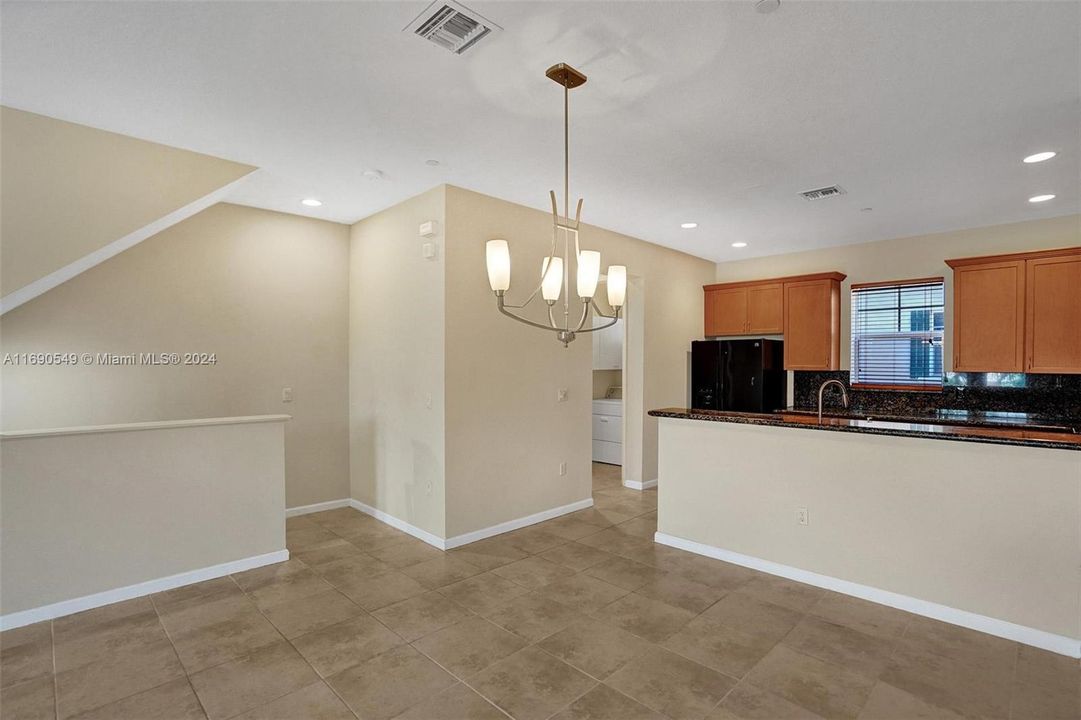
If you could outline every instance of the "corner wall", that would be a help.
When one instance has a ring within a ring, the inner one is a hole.
[[[439,537],[445,537],[444,436],[444,333],[445,325],[443,235],[424,240],[418,236],[418,225],[434,219],[443,231],[446,189],[443,185],[353,224],[350,236],[349,279],[349,449],[351,497]],[[440,245],[435,259],[423,259],[420,248],[425,241]]]

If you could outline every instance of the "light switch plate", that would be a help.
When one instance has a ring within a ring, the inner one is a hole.
[[[293,391],[292,387],[287,387],[282,389],[281,396],[281,401],[284,403],[288,403],[292,402],[294,398]]]

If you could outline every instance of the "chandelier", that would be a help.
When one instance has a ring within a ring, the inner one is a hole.
[[[579,333],[589,333],[613,326],[618,321],[626,293],[626,266],[610,265],[607,271],[607,297],[614,314],[607,315],[601,311],[593,300],[600,277],[601,257],[599,251],[581,250],[579,234],[582,200],[578,200],[574,220],[569,216],[569,90],[584,84],[588,78],[567,64],[561,63],[548,68],[545,75],[564,88],[564,212],[559,216],[555,191],[550,191],[553,225],[550,251],[540,267],[540,282],[524,302],[516,305],[506,303],[506,293],[510,286],[510,253],[506,239],[493,239],[486,243],[486,258],[488,278],[500,312],[527,325],[556,333],[557,339],[566,347]],[[539,291],[547,305],[548,324],[527,319],[513,312],[525,308],[534,300]],[[575,262],[576,290],[582,306],[576,321],[572,319],[570,296],[571,259]],[[595,317],[605,318],[610,321],[599,325],[587,324],[592,310]],[[562,312],[555,306],[562,294]]]

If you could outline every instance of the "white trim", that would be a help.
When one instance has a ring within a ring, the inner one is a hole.
[[[639,491],[655,487],[659,484],[657,479],[642,481],[637,481],[625,479],[623,481],[623,486],[630,489],[639,490]]]
[[[11,431],[0,432],[0,440],[20,439],[72,435],[124,432],[242,424],[252,424],[282,422],[290,420],[292,416],[283,414],[270,415],[227,417],[114,424]]]
[[[537,513],[450,538],[445,541],[445,549],[451,549],[457,547],[548,520],[593,506],[593,498],[589,497],[566,505],[553,508]]]
[[[0,616],[0,630],[7,630],[131,599],[268,565],[288,561],[290,551],[284,550],[267,553],[164,577],[43,606]]]
[[[346,498],[343,499],[333,500],[306,505],[287,508],[285,512],[285,517],[287,518],[336,509],[350,506],[350,499]]]
[[[223,200],[236,186],[250,177],[258,169],[254,168],[243,176],[184,206],[72,262],[0,298],[0,315],[4,314],[147,239]]]
[[[841,593],[934,619],[986,633],[1074,658],[1081,658],[1081,639],[1072,638],[920,599],[750,556],[657,532],[654,539],[658,543]]]
[[[370,506],[355,499],[349,499],[348,504],[352,508],[369,515],[397,529],[407,533],[441,550],[447,549],[444,539],[404,521],[383,511]]]

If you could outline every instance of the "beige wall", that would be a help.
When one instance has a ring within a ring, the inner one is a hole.
[[[38,352],[112,353],[165,352],[216,352],[216,366],[85,366],[35,367],[6,365],[1,370],[4,430],[206,417],[288,413],[294,418],[286,428],[286,499],[289,507],[348,497],[347,394],[348,228],[343,225],[221,203],[149,239],[4,315],[0,322],[0,349],[5,353]],[[295,401],[283,405],[280,394],[285,387],[293,388]]]
[[[441,186],[356,223],[351,230],[349,343],[350,459],[352,497],[442,538],[445,530],[444,445],[444,264],[442,236],[426,240],[418,237],[418,225],[433,219],[443,228],[445,189]],[[440,247],[435,259],[422,258],[421,245],[431,241]]]
[[[284,506],[283,422],[268,422],[83,434],[1,440],[2,470],[0,515],[0,614],[4,615],[186,572],[285,550]]]
[[[1081,638],[1078,565],[1081,560],[1081,452],[670,419],[661,420],[661,492],[659,498],[658,531],[684,539],[1072,638]],[[798,525],[794,513],[800,507],[808,509],[809,525]]]
[[[848,274],[842,286],[841,307],[841,323],[842,369],[850,368],[850,285],[857,283],[943,276],[946,282],[946,336],[944,346],[944,357],[947,369],[952,368],[952,272],[945,263],[946,259],[1081,245],[1081,214],[1055,218],[853,245],[717,264],[715,280],[721,282],[776,277],[835,270]]]
[[[253,171],[250,166],[4,107],[0,109],[0,184],[4,188],[0,200],[0,296],[8,294],[172,212]]]
[[[485,241],[500,237],[510,241],[512,258],[511,302],[524,300],[536,283],[551,234],[550,214],[455,187],[446,188],[446,457],[448,537],[465,533],[590,497],[592,366],[591,338],[583,336],[564,349],[551,334],[516,323],[498,313],[485,271]],[[702,285],[713,280],[713,263],[600,228],[585,226],[582,233],[583,248],[601,250],[603,266],[625,263],[632,278],[627,333],[628,352],[627,379],[624,390],[627,433],[625,474],[631,480],[648,480],[656,477],[656,422],[644,413],[654,407],[683,404],[686,394],[686,356],[690,340],[702,336]],[[558,388],[568,388],[568,401],[556,401]],[[569,474],[560,478],[557,465],[567,461]]]
[[[620,386],[622,381],[622,370],[593,370],[592,375],[593,385],[592,398],[597,399],[604,398],[609,388],[615,386]]]

